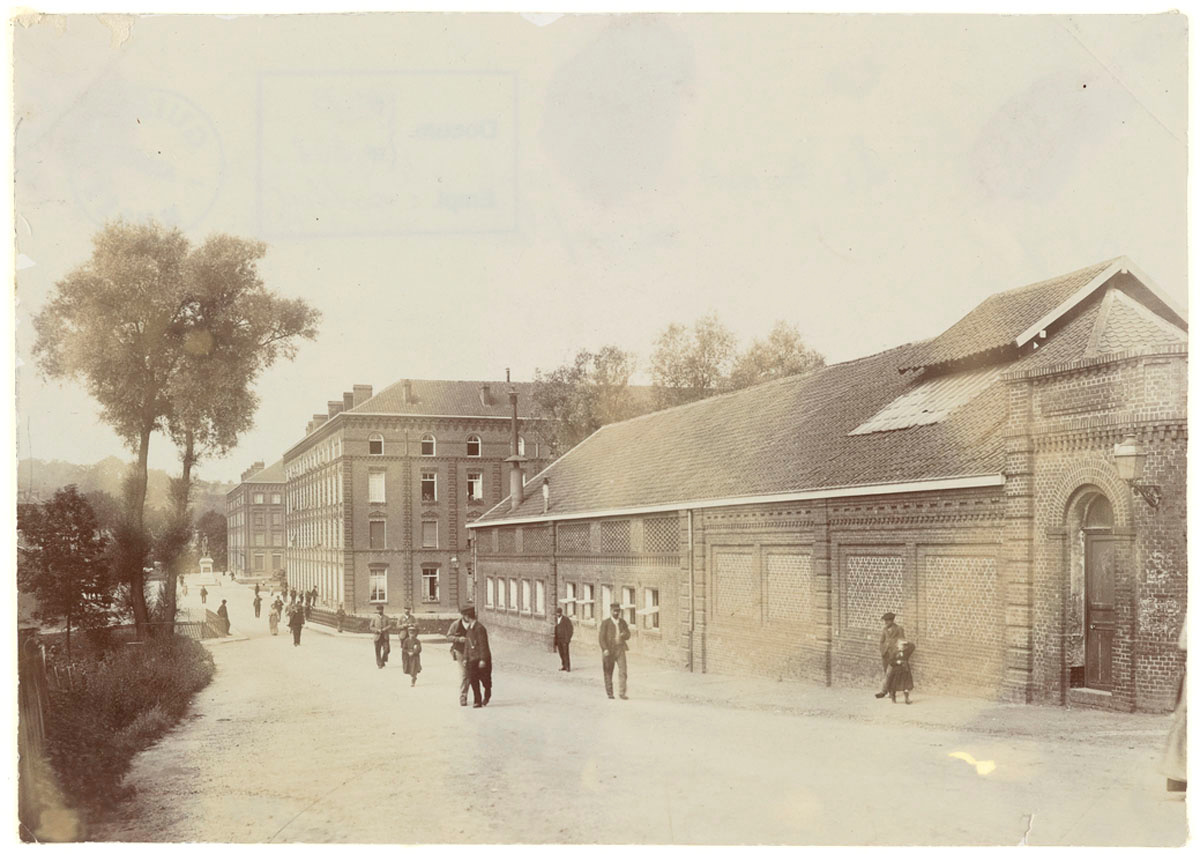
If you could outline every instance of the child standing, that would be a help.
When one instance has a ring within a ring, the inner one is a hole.
[[[915,651],[915,644],[908,640],[901,640],[890,662],[885,690],[890,696],[891,700],[895,704],[897,691],[902,691],[906,704],[911,704],[910,692],[913,688],[913,683],[910,664],[911,659]]]
[[[417,675],[421,670],[420,654],[422,647],[417,635],[417,626],[410,624],[407,628],[407,634],[401,641],[403,672],[411,676],[411,686],[415,686]]]

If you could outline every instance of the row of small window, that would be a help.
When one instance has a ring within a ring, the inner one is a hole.
[[[291,525],[288,534],[289,546],[293,548],[323,547],[328,548],[342,548],[344,544],[343,539],[343,527],[339,520],[333,519],[317,520]]]
[[[437,439],[432,433],[427,433],[420,436],[420,456],[436,456]],[[368,455],[383,455],[385,451],[384,437],[378,433],[373,433],[368,438]],[[477,435],[470,435],[466,441],[466,457],[480,457],[482,452],[482,439]],[[518,437],[518,454],[523,456],[525,452],[525,441],[523,437]]]
[[[341,504],[342,499],[341,479],[335,473],[331,472],[324,477],[289,489],[288,502],[288,511],[313,507]]]
[[[268,503],[267,498],[266,499],[267,493],[259,492],[255,492],[253,495],[253,503],[257,505]],[[269,502],[271,504],[282,504],[282,499],[281,494],[277,492],[269,493],[270,497]]]
[[[370,503],[386,503],[386,471],[370,471],[368,479],[368,499]],[[436,472],[423,472],[421,476],[421,500],[427,502],[438,502],[438,476]],[[467,500],[471,502],[478,502],[483,500],[483,474],[479,472],[469,472],[467,476],[466,492]]]
[[[283,546],[283,531],[275,531],[271,533],[271,541],[269,545],[276,547]],[[254,532],[254,546],[261,547],[268,545],[266,539],[265,532]]]
[[[342,450],[341,439],[335,436],[308,451],[304,456],[294,461],[285,467],[285,478],[289,480],[339,457]]]
[[[565,598],[560,600],[565,614],[585,622],[596,622],[595,584],[585,582],[565,582]],[[659,605],[659,591],[655,588],[643,587],[643,604],[641,610],[642,628],[653,631],[660,628]],[[622,585],[620,606],[624,617],[632,630],[638,629],[636,587]],[[602,619],[607,617],[614,601],[614,586],[603,583],[600,587],[601,592],[600,613]]]
[[[423,603],[438,603],[440,599],[440,568],[433,566],[422,567],[421,595]],[[372,603],[387,603],[388,575],[388,568],[370,568],[369,576],[368,601]]]
[[[370,520],[368,524],[369,534],[369,548],[373,550],[387,549],[386,526],[386,520]],[[437,520],[422,520],[421,548],[439,548],[439,529]]]
[[[266,523],[266,516],[265,512],[256,512],[252,514],[254,527],[259,528],[264,527]],[[282,526],[283,522],[282,512],[276,511],[271,513],[270,522],[272,527]]]
[[[489,609],[529,614],[546,615],[546,581],[539,579],[532,582],[526,579],[501,578],[485,577],[485,607]]]

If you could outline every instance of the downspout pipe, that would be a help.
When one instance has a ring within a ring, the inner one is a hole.
[[[693,525],[693,509],[687,509],[687,516],[688,557],[689,571],[689,594],[690,598],[688,640],[688,666],[689,672],[695,672],[694,660],[695,608],[696,599],[695,594],[695,567]]]

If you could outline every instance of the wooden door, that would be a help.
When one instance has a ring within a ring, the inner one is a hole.
[[[1115,602],[1116,540],[1110,536],[1088,534],[1086,549],[1086,660],[1085,687],[1111,691],[1113,685],[1113,644],[1115,632]]]

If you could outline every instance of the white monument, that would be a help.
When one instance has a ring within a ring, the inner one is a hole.
[[[212,585],[219,585],[219,582],[215,576],[213,569],[214,561],[208,554],[208,548],[207,537],[203,536],[201,544],[201,552],[203,556],[199,559],[200,573],[199,577],[194,583],[207,586]]]

